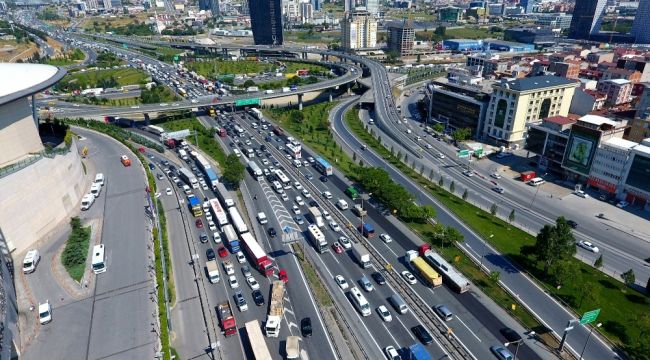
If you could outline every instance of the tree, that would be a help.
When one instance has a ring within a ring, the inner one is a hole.
[[[458,129],[453,132],[452,134],[452,138],[457,142],[466,140],[470,138],[471,136],[471,129],[467,128],[461,128],[463,129]]]
[[[455,193],[455,181],[452,180],[451,184],[450,182],[449,190],[451,193]]]
[[[498,271],[492,271],[489,276],[491,280],[495,283],[497,283],[500,279],[500,272]]]
[[[602,268],[603,264],[603,258],[602,254],[595,260],[594,265],[594,267],[598,269]]]
[[[515,209],[512,209],[509,215],[508,219],[510,223],[513,223],[515,220]]]
[[[432,180],[433,180],[433,179],[435,175],[435,171],[434,173],[433,167],[430,171],[429,175],[429,179]]]
[[[554,277],[555,282],[557,286],[562,286],[569,283],[572,283],[573,281],[579,273],[579,269],[575,261],[562,261],[557,263],[551,268],[551,272]]]
[[[399,57],[400,55],[397,51],[393,50],[391,50],[386,54],[387,56],[387,60],[385,60],[389,63],[395,63]]]
[[[444,179],[442,175],[441,174],[438,184],[441,187],[445,186],[444,185]]]
[[[357,159],[357,157],[356,152],[353,152],[353,157],[352,159],[355,163]]]
[[[454,243],[459,243],[464,241],[464,236],[459,230],[454,227],[448,225],[445,229],[445,236],[446,240],[451,242]]]
[[[441,36],[445,36],[446,32],[446,27],[444,26],[439,26],[434,30],[435,35]]]
[[[304,113],[300,111],[296,110],[292,110],[290,114],[290,117],[293,122],[301,123],[304,119]]]
[[[231,154],[226,157],[224,166],[223,177],[225,181],[238,187],[241,180],[243,180],[245,172],[245,166],[240,162],[238,157],[234,154]]]
[[[536,238],[536,243],[532,248],[532,252],[537,260],[543,262],[544,266],[544,273],[548,275],[549,269],[559,261],[570,257],[575,254],[576,250],[575,243],[575,239],[570,226],[567,223],[564,217],[559,217],[556,221],[556,225],[546,225],[541,229]]]
[[[445,128],[443,124],[439,123],[437,123],[433,126],[433,130],[438,133],[442,133],[443,132]]]
[[[255,86],[255,82],[253,80],[249,79],[247,80],[243,83],[244,88],[245,87],[248,87]]]
[[[462,195],[462,199],[465,201],[467,200],[469,193],[468,195],[468,191],[469,190],[465,189]]]
[[[491,205],[490,212],[492,216],[496,216],[498,208],[496,204],[494,203]]]
[[[635,275],[633,270],[631,269],[621,274],[621,277],[626,285],[630,286],[635,284]]]

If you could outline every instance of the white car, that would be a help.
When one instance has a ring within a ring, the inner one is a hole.
[[[262,159],[262,164],[265,165],[269,165],[269,161],[266,159]]]
[[[310,193],[307,189],[303,189],[302,192],[303,196],[305,196],[307,198],[311,198],[311,194]]]
[[[299,182],[295,181],[297,182],[294,182],[294,185],[295,189],[300,190],[304,189],[303,188],[302,186]]]
[[[620,208],[624,208],[628,206],[630,204],[626,201],[620,201],[616,206]]]
[[[349,287],[349,285],[342,275],[336,275],[335,278],[335,280],[340,288],[343,290],[348,289]]]
[[[332,196],[331,192],[327,191],[326,191],[322,193],[323,197],[327,199],[331,199],[332,197]]]
[[[246,263],[246,259],[242,251],[238,251],[235,255],[237,259],[237,261],[241,264]]]
[[[281,195],[281,199],[284,201],[288,201],[289,199],[288,195],[287,194],[283,192]]]
[[[322,213],[323,217],[327,220],[332,220],[332,218],[329,212],[325,210],[323,210]]]
[[[426,144],[426,148],[428,149],[432,149],[433,148],[432,145],[428,144]]]
[[[385,243],[389,243],[392,242],[392,238],[388,234],[382,233],[381,235],[380,233],[380,237]]]
[[[215,223],[212,221],[208,221],[208,225],[209,229],[213,232],[217,231],[217,227]]]
[[[407,271],[403,271],[401,274],[404,279],[410,284],[412,285],[417,284],[417,280],[411,272]]]
[[[444,159],[445,157],[445,155],[441,153],[438,153],[437,157],[440,159]]]
[[[260,286],[260,285],[256,280],[254,277],[250,276],[246,278],[246,281],[251,289],[254,290],[259,290]]]
[[[301,211],[297,205],[293,205],[292,208],[292,210],[296,215],[301,214]]]
[[[213,219],[212,214],[208,211],[210,210],[204,210],[205,213],[206,211],[206,219],[208,222],[213,221]]]
[[[296,204],[300,206],[304,206],[305,204],[302,198],[303,197],[297,196],[295,199]]]
[[[465,170],[467,171],[463,171],[463,175],[464,175],[468,177],[472,177],[474,175],[472,171],[470,170]]]
[[[590,196],[582,190],[577,190],[573,193],[576,195],[583,198],[587,198]]]
[[[401,358],[398,353],[396,349],[392,346],[387,346],[384,350],[386,356],[388,360],[401,360]]]
[[[235,275],[230,275],[232,276],[229,276],[228,282],[231,288],[234,289],[239,288],[239,284]]]
[[[335,232],[340,232],[341,230],[340,226],[334,221],[330,221],[329,224],[330,228]]]
[[[392,321],[392,316],[385,305],[380,305],[376,310],[379,315],[382,319],[383,321],[388,322]]]
[[[490,174],[491,177],[495,179],[500,179],[503,177],[499,174],[497,173],[494,173]]]
[[[338,242],[342,245],[344,249],[349,249],[353,246],[352,245],[349,239],[343,236],[341,236],[340,238],[339,236]]]
[[[580,241],[576,244],[580,247],[581,247],[586,250],[590,251],[594,253],[598,253],[599,252],[599,248],[590,242],[588,241]]]
[[[40,324],[46,324],[52,321],[52,310],[49,301],[44,302],[46,303],[39,303],[38,309],[39,313],[39,320]]]
[[[172,189],[168,187],[167,189],[166,187],[166,195],[170,196],[173,195]]]

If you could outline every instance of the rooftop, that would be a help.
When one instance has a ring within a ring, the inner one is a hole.
[[[50,87],[64,76],[66,72],[64,69],[49,65],[34,64],[0,63],[0,93],[0,105],[13,101],[22,97],[28,96]]]
[[[650,147],[643,145],[640,144],[634,147],[634,151],[638,152],[643,153],[646,155],[650,156]]]
[[[579,86],[577,81],[561,77],[550,75],[545,75],[543,76],[528,77],[509,81],[503,81],[497,84],[498,87],[503,87],[522,92],[545,88],[567,86]]]
[[[604,142],[605,144],[624,149],[630,149],[634,147],[639,145],[638,143],[620,138],[614,137],[612,137]]]
[[[548,118],[543,119],[544,121],[557,124],[560,125],[565,125],[572,124],[576,122],[576,120],[568,117],[557,115],[559,116],[546,117]]]
[[[628,80],[624,79],[608,79],[610,80],[606,80],[606,81],[619,85],[624,85],[632,83]]]
[[[589,114],[579,118],[579,121],[585,122],[599,126],[605,124],[607,124],[616,127],[619,123],[615,121],[605,117],[597,115],[593,115]]]

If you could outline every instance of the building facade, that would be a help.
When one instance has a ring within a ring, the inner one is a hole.
[[[278,46],[283,44],[282,9],[282,4],[281,0],[248,0],[252,31],[255,45],[274,45]]]
[[[650,0],[639,0],[632,28],[631,33],[635,38],[636,43],[641,44],[650,44]]]
[[[536,21],[535,19],[535,24],[540,25],[548,26],[554,29],[558,29],[562,30],[569,29],[572,21],[572,15],[568,14],[545,14],[541,15],[538,15]]]
[[[527,14],[534,12],[533,11],[534,0],[521,0],[519,1],[519,5],[523,10],[526,15]]]
[[[597,88],[597,91],[607,95],[606,104],[613,105],[618,105],[630,102],[633,85],[629,80],[621,79],[613,79],[609,80],[599,81]]]
[[[438,20],[442,22],[457,23],[462,20],[463,9],[456,7],[450,6],[448,7],[443,7],[438,10]]]
[[[631,149],[635,146],[639,144],[637,143],[619,138],[612,138],[602,142],[596,151],[593,162],[591,167],[587,184],[611,195],[616,195],[618,189],[622,189],[622,183],[626,168],[632,155]]]
[[[546,75],[512,80],[502,79],[502,81],[493,85],[493,91],[487,111],[483,133],[485,137],[499,144],[521,146],[525,141],[528,125],[541,119],[556,115],[567,116],[575,90],[579,86],[578,82],[555,76]]]
[[[389,50],[397,52],[401,56],[405,56],[413,54],[413,47],[415,39],[415,31],[413,27],[408,23],[404,22],[405,23],[394,25],[388,25],[388,44]]]
[[[504,37],[505,40],[530,44],[540,47],[553,45],[555,42],[555,36],[550,28],[511,28],[505,30]]]
[[[446,130],[470,129],[473,138],[480,138],[484,120],[489,100],[489,94],[480,91],[480,87],[469,86],[458,84],[440,83],[436,82],[427,86],[426,96],[430,111],[430,116],[427,122],[444,124]]]
[[[650,139],[645,139],[642,143],[636,146],[632,150],[632,157],[630,161],[629,169],[625,175],[623,182],[623,188],[619,198],[623,199],[634,205],[643,207],[645,211],[650,211],[650,181],[647,180],[650,176]]]
[[[607,99],[607,96],[598,92],[594,90],[590,90],[581,88],[577,88],[575,92],[571,104],[570,109],[570,113],[578,115],[586,115],[594,111],[599,110],[603,108]]]
[[[525,149],[533,153],[538,155],[537,162],[537,166],[540,170],[557,174],[561,176],[564,171],[562,167],[562,163],[572,125],[577,121],[563,116],[554,116],[544,119],[540,122],[530,124],[528,131],[528,137],[525,144]]]
[[[361,49],[376,48],[377,26],[377,21],[375,17],[366,10],[355,10],[350,13],[348,13],[342,22],[342,48],[346,51],[351,51]]]
[[[590,39],[591,36],[598,33],[600,29],[603,17],[604,17],[607,0],[580,0],[582,1],[577,1],[573,12],[571,24],[569,30],[569,38],[576,39]]]
[[[372,14],[372,15],[377,16],[379,13],[379,0],[365,0],[365,4],[366,10]]]

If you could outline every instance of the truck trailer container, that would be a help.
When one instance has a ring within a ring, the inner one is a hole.
[[[216,220],[216,223],[221,227],[228,224],[228,217],[226,212],[217,198],[213,199],[210,199],[209,202],[212,214]]]
[[[272,288],[271,299],[268,313],[265,325],[265,332],[267,337],[278,337],[280,332],[281,324],[284,312],[284,304],[283,304],[285,293],[285,283],[279,280],[273,281]]]
[[[237,233],[241,235],[248,232],[248,229],[246,224],[236,207],[229,207],[228,210],[232,223]]]
[[[371,265],[370,257],[368,253],[362,245],[357,243],[353,243],[352,251],[355,258],[361,267],[365,269],[365,268],[369,268]]]
[[[412,268],[415,272],[419,273],[424,280],[433,287],[436,287],[442,285],[442,277],[428,264],[426,260],[419,256],[417,251],[413,250],[407,251],[405,256],[406,260],[410,263]]]
[[[250,259],[254,265],[260,272],[267,277],[273,275],[273,263],[251,233],[248,232],[241,235],[241,239],[245,250]]]
[[[421,344],[417,343],[406,348],[406,356],[404,360],[433,360],[432,358],[426,350],[426,348]]]
[[[227,244],[230,249],[231,253],[235,253],[239,251],[240,251],[239,239],[236,232],[233,227],[232,225],[228,224],[229,225],[222,226],[222,230],[225,236]]]
[[[313,206],[308,208],[308,210],[311,220],[312,223],[319,227],[324,227],[325,225],[322,215],[318,207]]]

